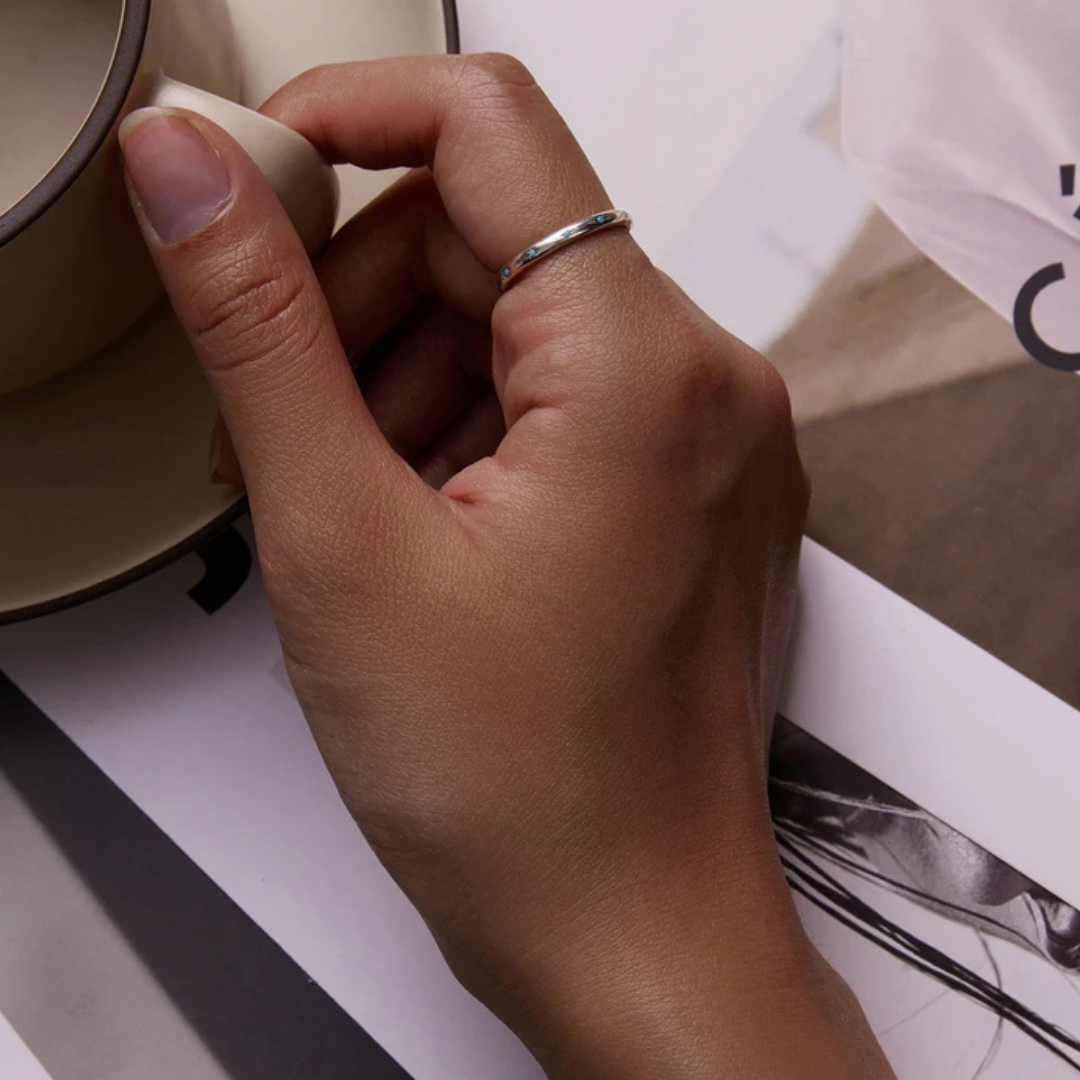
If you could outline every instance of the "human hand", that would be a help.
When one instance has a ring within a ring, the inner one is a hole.
[[[553,1077],[795,1076],[792,1061],[830,1077],[882,1075],[853,1006],[802,937],[779,866],[766,801],[766,763],[774,701],[791,613],[806,494],[784,385],[765,360],[709,322],[620,229],[586,239],[535,266],[500,299],[495,270],[540,235],[612,205],[577,144],[525,69],[505,56],[399,60],[316,69],[274,95],[265,111],[300,130],[333,161],[414,170],[343,228],[313,269],[263,178],[229,136],[198,116],[137,116],[122,132],[131,190],[147,241],[220,405],[228,434],[218,471],[247,486],[264,575],[291,679],[344,801],[380,858],[423,915],[459,978],[522,1036]]]

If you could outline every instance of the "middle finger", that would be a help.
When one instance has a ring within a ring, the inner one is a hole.
[[[345,349],[351,355],[363,354],[432,295],[475,322],[487,322],[498,295],[497,287],[449,221],[429,170],[419,168],[403,177],[342,227],[318,261],[317,273]]]
[[[491,338],[486,328],[437,303],[421,311],[395,336],[363,392],[369,410],[392,447],[406,460],[413,464],[429,449],[484,391],[490,391]]]

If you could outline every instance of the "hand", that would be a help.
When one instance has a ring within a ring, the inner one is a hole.
[[[802,937],[772,842],[765,783],[771,718],[790,616],[807,494],[782,381],[762,358],[709,322],[620,229],[586,239],[535,266],[500,299],[495,270],[536,238],[612,204],[572,136],[523,67],[504,56],[400,60],[316,69],[287,86],[265,106],[339,163],[414,169],[340,231],[314,270],[266,183],[232,139],[198,116],[137,116],[122,133],[134,204],[173,303],[217,396],[228,435],[218,471],[247,486],[265,578],[291,679],[346,804],[383,862],[422,913],[459,978],[523,1037],[553,1077],[887,1076],[855,1005]]]

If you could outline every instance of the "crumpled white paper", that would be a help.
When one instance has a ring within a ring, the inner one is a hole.
[[[1080,5],[1071,0],[845,0],[846,29],[844,98],[846,151],[884,211],[936,262],[1011,321],[1019,293],[1035,273],[1052,264],[1063,264],[1067,280],[1045,289],[1034,303],[1033,318],[1041,338],[1061,351],[1080,351],[1080,221],[1074,215],[1080,206]],[[1078,165],[1075,193],[1065,196],[1060,167]]]

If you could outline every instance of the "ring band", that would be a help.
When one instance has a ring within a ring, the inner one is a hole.
[[[592,216],[562,228],[530,246],[505,265],[498,274],[499,289],[502,293],[513,283],[516,278],[536,263],[571,243],[598,232],[617,227],[631,228],[633,223],[632,217],[627,211],[613,209]]]

